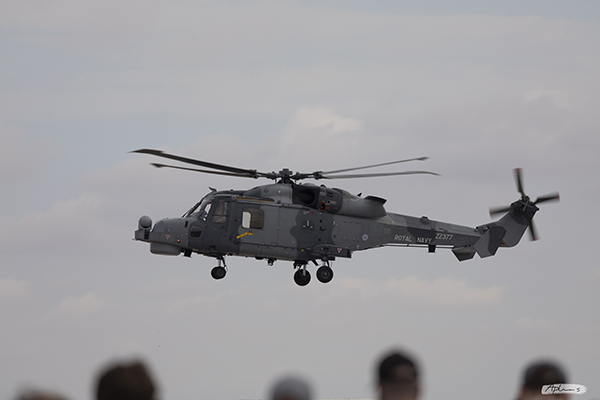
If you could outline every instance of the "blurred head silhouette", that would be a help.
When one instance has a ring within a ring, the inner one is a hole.
[[[114,364],[101,372],[97,383],[96,400],[155,400],[155,388],[152,380],[145,366],[139,361],[135,361],[129,364]]]
[[[398,351],[394,351],[385,355],[379,362],[377,372],[377,379],[379,390],[379,398],[382,400],[414,400],[419,398],[420,393],[419,370],[414,360],[408,354]]]
[[[559,400],[557,399],[565,400],[569,399],[568,394],[563,393],[554,395],[542,394],[542,389],[543,385],[561,384],[567,383],[566,375],[561,367],[557,363],[550,361],[538,361],[528,365],[524,371],[522,383],[516,400]]]
[[[23,393],[17,397],[17,400],[67,400],[62,396],[58,395],[54,393],[39,391],[28,391]]]
[[[313,400],[312,392],[308,383],[304,380],[296,376],[288,376],[278,380],[273,386],[270,393],[270,400]]]

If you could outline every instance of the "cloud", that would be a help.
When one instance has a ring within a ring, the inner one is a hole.
[[[108,227],[105,222],[97,216],[105,200],[100,195],[86,193],[74,198],[58,201],[48,209],[34,210],[16,221],[4,221],[8,229],[0,236],[1,240],[0,249],[6,253],[17,253],[25,251],[31,253],[39,252],[54,253],[71,253],[79,248],[85,251],[92,249],[101,242]],[[31,232],[37,232],[44,235],[44,240],[39,242],[34,246],[27,240],[22,239],[29,236]]]
[[[570,83],[590,81],[587,69],[579,75],[563,76],[564,64],[594,65],[593,38],[598,36],[598,27],[574,21],[528,17],[496,17],[469,15],[409,16],[358,12],[300,6],[291,2],[256,2],[233,5],[218,2],[197,4],[174,2],[165,7],[159,3],[133,2],[126,5],[112,1],[98,5],[68,1],[53,1],[43,7],[14,1],[2,18],[5,25],[28,33],[22,40],[28,43],[36,39],[69,62],[46,65],[44,70],[64,77],[59,90],[49,90],[50,86],[6,91],[0,98],[2,107],[7,114],[27,118],[62,118],[77,115],[119,115],[160,112],[196,115],[231,115],[231,110],[248,115],[286,114],[319,99],[318,105],[343,109],[346,115],[385,110],[394,116],[402,117],[422,110],[423,99],[438,98],[443,102],[471,106],[482,101],[481,92],[495,96],[507,90],[559,92],[559,88],[547,83],[559,77]],[[20,69],[19,73],[39,75],[39,69]],[[538,77],[532,86],[524,83],[530,73]],[[515,61],[526,73],[515,74]],[[90,63],[89,57],[102,59]],[[47,84],[51,79],[39,79]]]
[[[280,151],[286,154],[295,154],[301,157],[315,153],[317,143],[319,149],[329,149],[356,146],[359,138],[357,134],[363,126],[363,122],[354,118],[340,116],[330,109],[325,107],[302,107],[295,112],[279,134]]]
[[[98,296],[95,292],[91,292],[81,297],[70,297],[61,301],[57,311],[59,315],[75,317],[84,317],[103,307],[106,303],[106,301]]]
[[[22,281],[11,279],[0,279],[0,300],[10,299],[17,298],[22,298],[28,295],[29,293],[30,282],[26,281]]]
[[[499,303],[503,290],[500,286],[493,286],[486,288],[477,288],[468,285],[466,281],[447,278],[441,278],[431,282],[415,277],[410,277],[399,280],[393,279],[388,282],[388,290],[397,291],[417,302],[439,306],[466,306],[487,305]]]
[[[341,286],[346,289],[358,291],[361,297],[366,298],[374,297],[381,293],[381,287],[375,283],[363,279],[353,278],[349,278],[341,277],[343,278],[338,278],[332,283],[335,285]]]
[[[333,284],[349,290],[358,292],[362,298],[375,299],[391,296],[400,296],[409,298],[413,305],[419,304],[429,306],[459,307],[497,304],[500,300],[504,288],[497,286],[482,288],[474,287],[463,280],[448,278],[440,278],[430,282],[424,279],[416,277],[410,277],[402,279],[391,279],[386,282],[377,282],[365,279],[341,277],[334,280]]]
[[[362,127],[362,122],[352,118],[345,118],[335,114],[332,110],[324,107],[304,107],[295,112],[288,124],[284,129],[292,139],[305,131],[310,131],[314,130],[319,135],[323,134],[330,136],[345,132],[357,130]]]
[[[193,173],[159,170],[147,164],[155,159],[137,157],[133,154],[131,158],[107,168],[83,174],[71,197],[58,195],[59,200],[53,202],[41,201],[35,208],[23,208],[23,215],[16,213],[4,216],[0,220],[5,227],[0,234],[0,250],[5,254],[19,254],[25,252],[29,254],[83,254],[104,253],[109,249],[114,253],[129,245],[139,217],[145,214],[153,215],[154,219],[170,216],[180,216],[192,205],[199,200],[198,189],[189,183],[190,178],[197,178]],[[32,231],[44,236],[42,240],[38,240],[32,246],[31,237]],[[177,199],[171,199],[173,193],[177,193]]]

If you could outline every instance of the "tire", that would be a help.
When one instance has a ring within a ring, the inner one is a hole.
[[[211,271],[211,275],[214,279],[218,280],[222,279],[226,276],[226,272],[225,268],[221,266],[216,266],[218,267],[214,267]]]
[[[326,266],[321,266],[323,267],[318,268],[316,274],[318,280],[323,283],[327,283],[331,281],[333,278],[333,271],[330,267]]]
[[[298,269],[294,274],[294,280],[297,285],[301,286],[305,286],[310,282],[311,278],[311,276],[308,270],[300,269]]]

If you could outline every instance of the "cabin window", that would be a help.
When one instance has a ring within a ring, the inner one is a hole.
[[[247,229],[262,229],[264,225],[264,213],[262,210],[253,208],[245,208],[242,213],[242,228]]]
[[[217,202],[212,220],[212,222],[219,223],[225,223],[227,218],[228,202],[221,200]]]

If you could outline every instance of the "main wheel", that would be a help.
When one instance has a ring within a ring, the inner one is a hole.
[[[214,267],[211,271],[211,276],[215,279],[217,280],[222,279],[226,276],[226,270],[225,268],[221,266],[216,266],[218,267]]]
[[[297,285],[301,286],[305,286],[310,282],[311,278],[311,276],[308,270],[302,268],[297,270],[294,274],[294,280]]]
[[[330,267],[326,266],[321,266],[321,267],[317,269],[316,274],[318,280],[323,283],[327,283],[331,281],[333,277],[333,271]]]

